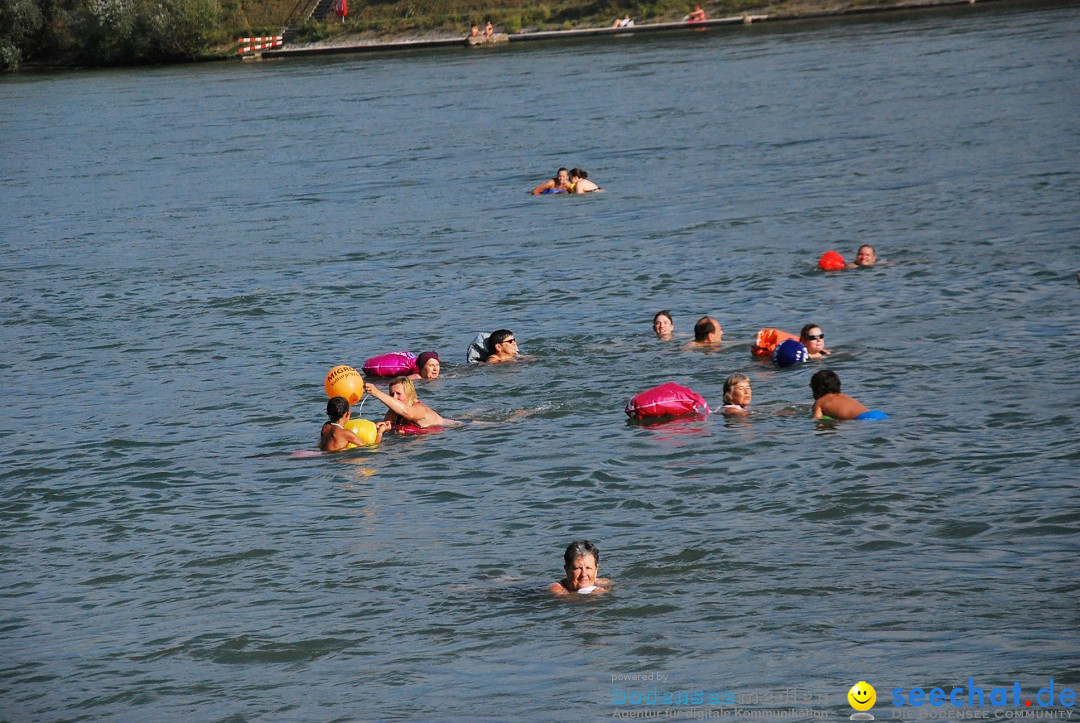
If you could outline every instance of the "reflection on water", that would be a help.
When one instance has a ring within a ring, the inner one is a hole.
[[[324,61],[29,75],[2,82],[4,138],[3,395],[4,710],[9,718],[124,717],[550,717],[568,709],[609,717],[612,672],[664,672],[670,689],[775,690],[800,686],[830,696],[820,707],[846,717],[845,692],[859,679],[887,689],[968,679],[1075,686],[1077,524],[1074,332],[1077,219],[1076,7],[998,8],[821,24],[468,54],[451,52]],[[293,459],[314,446],[325,405],[321,381],[329,368],[400,349],[440,351],[444,377],[419,387],[422,399],[445,416],[485,421],[435,435],[387,439],[378,449]],[[754,415],[629,425],[622,410],[630,396],[667,380],[686,384],[719,408],[723,379],[736,370],[751,377]],[[561,574],[561,550],[577,537],[596,542],[613,594],[569,606],[541,592]],[[746,351],[761,326],[796,331],[810,321],[827,331],[833,358],[779,371]],[[845,392],[892,417],[873,424],[811,421],[810,374],[826,366],[840,374]],[[509,327],[534,362],[488,368],[462,363],[473,335]],[[526,191],[561,166],[581,166],[608,191],[584,198],[532,197]],[[828,275],[813,268],[825,249],[850,257],[867,241],[889,265]],[[695,320],[708,313],[724,324],[724,348],[706,356],[681,349]],[[657,309],[672,309],[676,339],[658,343],[649,326]]]

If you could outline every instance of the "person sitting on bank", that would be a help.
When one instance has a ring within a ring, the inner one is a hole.
[[[447,426],[447,422],[441,416],[418,399],[413,383],[407,377],[399,376],[390,380],[387,393],[382,392],[372,382],[365,383],[364,388],[365,392],[384,404],[388,409],[384,419],[393,429],[398,429],[411,427],[425,428],[439,426]]]
[[[659,340],[666,341],[670,341],[673,336],[673,320],[668,310],[661,310],[654,315],[652,327],[654,333]]]
[[[625,15],[622,19],[617,18],[612,25],[613,28],[626,27],[630,27],[634,25],[634,22],[629,15]]]
[[[722,342],[723,330],[720,324],[715,318],[704,316],[697,321],[694,327],[694,340],[685,345],[690,349],[698,348],[702,349],[719,348]]]
[[[350,444],[362,447],[368,444],[352,431],[343,426],[349,421],[351,414],[348,400],[343,397],[335,396],[328,400],[326,410],[329,420],[322,425],[318,447],[320,451],[333,452],[344,450]],[[375,443],[380,442],[383,434],[391,425],[381,423],[375,425],[377,433]]]
[[[815,401],[812,412],[813,419],[821,419],[826,417],[837,420],[868,419],[884,419],[889,416],[877,410],[871,410],[853,398],[841,392],[841,383],[837,374],[830,370],[824,369],[817,372],[811,377],[810,384]]]
[[[546,193],[565,193],[570,191],[570,182],[568,168],[562,167],[558,169],[556,176],[542,183],[531,190],[531,195],[538,195]]]
[[[684,22],[695,23],[701,22],[706,20],[706,14],[699,4],[697,4],[691,13],[684,17]]]
[[[601,190],[599,186],[588,179],[588,173],[583,169],[573,168],[568,173],[570,184],[568,193],[580,194],[597,191]]]
[[[750,380],[746,375],[739,373],[733,373],[726,378],[723,385],[724,405],[721,410],[724,414],[747,415],[751,413],[748,407],[752,400],[752,393]]]
[[[825,336],[821,327],[815,324],[808,324],[801,328],[799,341],[806,347],[809,359],[817,359],[831,354],[832,350],[825,348]]]
[[[512,331],[505,329],[500,329],[491,333],[486,341],[487,354],[483,361],[490,364],[505,363],[524,359],[519,353],[516,339]]]
[[[566,549],[564,556],[565,579],[549,584],[549,592],[559,596],[578,594],[602,594],[608,592],[611,584],[610,579],[597,577],[598,571],[599,551],[597,547],[587,540],[579,540],[571,543]]]

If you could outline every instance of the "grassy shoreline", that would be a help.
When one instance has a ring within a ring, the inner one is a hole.
[[[511,35],[552,31],[609,28],[616,18],[630,16],[638,24],[679,23],[693,7],[694,2],[596,2],[541,5],[497,1],[486,3],[473,3],[473,11],[413,13],[398,17],[394,14],[401,2],[378,6],[364,6],[356,18],[351,15],[345,22],[335,16],[324,22],[308,21],[292,44],[312,46],[335,44],[364,45],[464,38],[471,24],[491,21],[496,32]],[[709,19],[748,15],[768,15],[770,19],[799,19],[907,9],[931,8],[967,3],[975,0],[845,0],[721,0],[700,3]]]

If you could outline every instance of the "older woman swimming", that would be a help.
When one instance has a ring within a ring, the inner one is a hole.
[[[413,383],[407,377],[399,376],[390,380],[388,388],[389,394],[383,392],[370,382],[364,385],[365,392],[386,405],[388,409],[383,421],[390,424],[393,429],[413,427],[423,428],[447,425],[447,421],[418,399]]]
[[[410,379],[435,379],[439,377],[441,372],[441,364],[440,359],[437,353],[433,351],[427,351],[418,355],[416,362],[418,373],[409,376]]]
[[[723,387],[724,405],[720,410],[726,414],[749,415],[750,411],[748,407],[752,400],[752,392],[749,378],[745,375],[740,373],[733,373],[726,378]]]
[[[561,596],[576,594],[600,594],[608,592],[611,583],[609,579],[597,577],[598,570],[599,550],[588,539],[571,542],[564,554],[564,566],[566,577],[562,580],[551,583],[548,589],[553,594]]]

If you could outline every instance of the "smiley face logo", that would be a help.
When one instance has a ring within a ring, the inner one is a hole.
[[[876,701],[876,691],[872,686],[864,681],[858,681],[848,692],[847,698],[852,708],[858,711],[866,711],[873,707]]]

